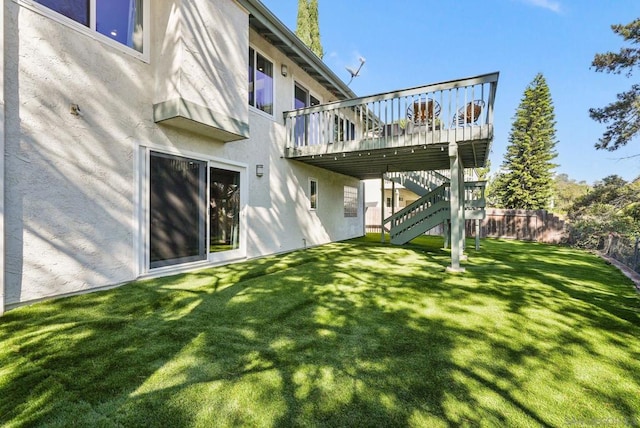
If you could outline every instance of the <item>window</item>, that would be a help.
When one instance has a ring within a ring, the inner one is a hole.
[[[358,188],[351,186],[344,186],[344,217],[357,217],[358,213]]]
[[[318,205],[318,184],[316,179],[310,177],[309,182],[309,191],[310,209],[312,210],[316,210]]]
[[[262,111],[271,115],[273,114],[273,64],[259,53],[252,48],[249,48],[249,69],[248,73],[249,77],[248,96],[250,105]]]
[[[141,53],[143,52],[144,37],[143,30],[143,4],[146,0],[34,0],[35,2],[103,35],[121,44],[129,47]]]
[[[387,207],[391,207],[392,203],[391,197],[387,197],[386,200],[386,205]]]
[[[294,133],[295,146],[314,145],[319,143],[320,132],[320,113],[314,113],[309,115],[295,116]],[[296,82],[294,90],[294,109],[301,109],[310,106],[320,105],[320,101]]]
[[[201,160],[151,151],[149,159],[148,228],[147,232],[148,240],[149,269],[205,260],[222,260],[241,255],[241,203],[240,171],[227,169],[220,165]]]

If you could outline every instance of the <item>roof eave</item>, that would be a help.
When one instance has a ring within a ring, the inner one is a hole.
[[[259,0],[237,0],[250,13],[249,22],[250,26],[301,67],[306,72],[324,86],[338,99],[346,99],[355,98],[356,94],[314,53]]]

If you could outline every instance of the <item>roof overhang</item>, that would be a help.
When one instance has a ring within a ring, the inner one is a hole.
[[[314,53],[285,25],[258,0],[237,0],[249,13],[249,26],[294,62],[308,74],[322,85],[339,100],[355,98],[356,94]]]

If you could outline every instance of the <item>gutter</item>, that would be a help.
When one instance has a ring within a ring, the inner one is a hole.
[[[281,21],[259,0],[238,0],[238,3],[243,7],[257,20],[263,25],[268,28],[271,34],[276,37],[286,46],[316,71],[325,79],[346,99],[357,98],[356,94],[314,53]]]

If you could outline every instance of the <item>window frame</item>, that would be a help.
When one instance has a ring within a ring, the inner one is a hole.
[[[294,120],[303,120],[303,126],[297,127],[298,122],[294,121],[294,138],[296,146],[304,146],[320,144],[318,133],[311,133],[311,127],[320,126],[319,122],[320,118],[319,113],[315,113],[310,116],[297,116]],[[310,107],[322,104],[322,99],[299,82],[294,80],[293,87],[293,96],[291,109],[295,110]],[[297,98],[296,93],[297,89],[305,94],[304,107],[296,107],[296,101],[302,101]],[[304,131],[301,139],[299,132]]]
[[[308,180],[309,200],[309,211],[317,211],[319,204],[319,189],[318,180],[310,176]]]
[[[250,109],[266,117],[273,119],[275,118],[276,96],[275,61],[259,49],[252,45],[249,45],[249,50],[248,55],[253,50],[253,76],[248,76],[249,79],[253,78],[254,79],[247,82],[247,101]],[[272,87],[271,112],[268,112],[255,106],[256,102],[255,81],[256,83],[256,70],[257,56],[259,55],[271,64],[272,72],[271,79]],[[253,105],[250,101],[250,93],[249,91],[251,82],[253,82],[253,88],[251,89],[253,92]]]
[[[137,255],[138,276],[153,276],[176,272],[183,272],[198,266],[205,266],[245,259],[247,255],[247,246],[248,226],[246,216],[248,204],[248,165],[227,159],[209,156],[196,152],[168,148],[163,146],[139,143],[136,153],[136,179],[138,183],[135,199],[136,207],[137,239],[134,247]],[[169,156],[177,156],[204,162],[206,170],[205,179],[206,183],[205,200],[207,206],[205,215],[206,256],[203,260],[150,268],[150,235],[149,231],[151,218],[150,205],[150,165],[151,151]],[[209,202],[211,193],[210,184],[210,179],[211,168],[223,169],[229,171],[239,172],[240,176],[239,248],[217,252],[210,251],[210,213]]]
[[[359,188],[355,186],[345,185],[343,187],[344,218],[353,218],[358,217],[359,197]]]
[[[143,35],[142,52],[119,42],[97,31],[96,27],[95,0],[90,0],[90,22],[88,27],[33,0],[12,0],[16,3],[30,10],[91,38],[113,48],[136,58],[146,63],[150,63],[150,14],[151,0],[143,0]]]

